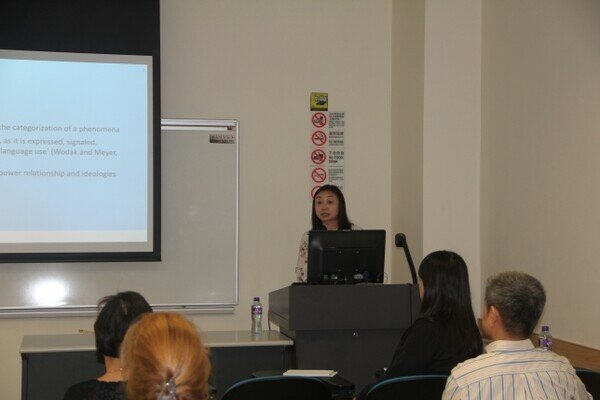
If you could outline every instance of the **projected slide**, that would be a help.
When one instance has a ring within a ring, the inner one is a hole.
[[[152,218],[152,179],[151,57],[10,51],[0,50],[0,192],[3,200],[0,206],[0,249],[4,252],[41,251],[135,251],[152,250],[151,236]]]

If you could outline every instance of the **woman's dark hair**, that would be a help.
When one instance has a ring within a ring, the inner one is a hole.
[[[419,269],[419,276],[424,286],[424,292],[421,305],[420,318],[426,318],[437,322],[444,326],[444,331],[451,336],[451,341],[457,350],[461,350],[474,357],[482,353],[483,346],[481,336],[476,323],[472,307],[467,265],[461,256],[451,251],[436,251],[426,256],[421,263]]]
[[[318,194],[327,191],[332,192],[337,198],[339,203],[338,214],[338,230],[347,230],[351,229],[352,225],[348,217],[346,209],[346,205],[344,197],[342,192],[337,186],[333,185],[324,185],[319,188],[315,193],[313,197],[311,214],[312,212],[312,230],[326,230],[326,228],[318,217],[315,210],[315,200]]]
[[[128,291],[105,297],[100,300],[98,305],[99,313],[94,324],[97,356],[99,362],[103,362],[103,356],[118,358],[120,346],[127,330],[133,321],[139,316],[148,312],[152,312],[152,308],[140,293]]]

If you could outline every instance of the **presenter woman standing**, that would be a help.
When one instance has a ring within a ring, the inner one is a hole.
[[[317,190],[313,198],[312,207],[312,230],[356,230],[361,228],[351,223],[347,215],[345,199],[340,189],[334,185],[324,185]],[[303,234],[300,242],[298,260],[295,270],[298,282],[306,282],[308,253],[308,231]]]

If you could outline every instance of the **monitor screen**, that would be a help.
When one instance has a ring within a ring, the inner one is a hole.
[[[314,230],[309,232],[308,249],[307,282],[312,283],[331,284],[352,283],[382,283],[384,274],[385,240],[386,230],[364,230],[322,231]]]

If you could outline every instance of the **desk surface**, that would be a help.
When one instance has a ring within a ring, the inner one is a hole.
[[[20,349],[21,354],[39,353],[62,352],[95,351],[95,338],[93,333],[83,333],[81,334],[30,335],[24,335]],[[294,344],[293,340],[277,331],[263,331],[259,334],[253,334],[249,331],[206,331],[201,333],[202,340],[205,346],[213,348],[222,347],[244,347],[267,346],[291,346]]]

